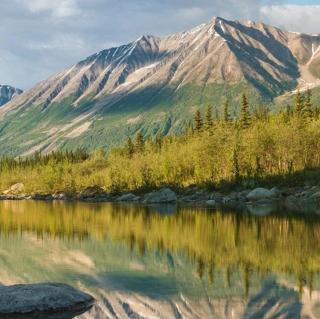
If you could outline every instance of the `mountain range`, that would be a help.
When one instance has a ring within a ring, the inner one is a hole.
[[[21,90],[8,85],[0,85],[0,106],[4,105],[18,95],[22,94],[24,92]]]
[[[129,136],[133,136],[140,130],[146,135],[179,133],[192,118],[195,108],[203,109],[209,104],[214,105],[217,115],[224,99],[228,98],[231,104],[232,116],[238,115],[240,95],[244,92],[248,95],[251,107],[272,104],[275,98],[291,93],[298,89],[304,90],[308,88],[316,90],[320,83],[320,34],[312,35],[290,32],[268,25],[251,21],[230,21],[216,16],[208,22],[187,31],[160,38],[150,35],[143,36],[131,43],[102,51],[92,55],[67,69],[46,79],[2,106],[0,110],[0,154],[27,155],[37,151],[48,152],[58,149],[74,148],[81,146],[92,150],[100,147],[105,148],[121,143]]]

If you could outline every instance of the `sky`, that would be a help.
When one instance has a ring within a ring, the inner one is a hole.
[[[187,30],[197,25],[208,21],[214,16],[219,16],[228,19],[248,19],[256,21],[262,21],[291,31],[311,33],[320,33],[320,0],[179,0],[0,0],[0,84],[7,84],[24,89],[30,88],[37,82],[70,66],[91,54],[104,49],[133,41],[143,34],[150,34],[162,36],[181,31]]]

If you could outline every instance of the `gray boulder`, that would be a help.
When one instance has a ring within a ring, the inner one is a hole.
[[[137,201],[141,198],[140,197],[135,195],[131,193],[127,193],[129,194],[124,194],[115,200],[118,202],[132,202]]]
[[[167,188],[166,188],[161,189],[161,190],[146,194],[144,199],[144,203],[172,203],[177,201],[177,197],[175,193],[171,189]]]
[[[247,195],[247,199],[252,202],[261,200],[266,199],[270,199],[275,197],[274,192],[271,192],[270,190],[263,188],[257,188],[253,190]]]
[[[215,207],[216,205],[216,201],[212,199],[207,201],[206,200],[206,204],[209,206]]]
[[[94,299],[88,294],[78,291],[70,286],[63,284],[46,283],[44,284],[20,285],[8,286],[0,286],[0,315],[7,315],[53,313],[73,311],[86,310],[90,308],[94,303]]]
[[[287,196],[284,202],[284,205],[285,209],[294,211],[300,208],[300,203],[298,199],[293,195]]]
[[[246,205],[249,212],[252,214],[260,216],[264,216],[269,214],[273,212],[276,208],[276,206],[272,200],[266,199],[262,199],[264,200],[260,200],[253,203],[249,203]]]

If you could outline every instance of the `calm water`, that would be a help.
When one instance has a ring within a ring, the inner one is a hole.
[[[75,317],[79,319],[124,318],[202,318],[320,318],[320,217],[306,217],[294,215],[276,214],[261,216],[166,206],[154,207],[143,207],[134,205],[91,204],[83,203],[5,201],[0,203],[0,283],[7,285],[19,283],[49,282],[64,282],[93,295],[98,301],[96,306],[86,313]],[[51,316],[55,319],[72,318],[76,315]]]

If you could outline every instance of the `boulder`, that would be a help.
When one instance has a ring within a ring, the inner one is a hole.
[[[247,199],[252,202],[265,199],[270,199],[274,197],[274,192],[271,192],[270,190],[263,188],[257,188],[253,190],[247,195]]]
[[[295,211],[298,209],[299,209],[300,205],[299,200],[293,195],[287,196],[284,202],[284,205],[285,209]]]
[[[127,193],[129,194],[124,194],[116,199],[117,202],[134,202],[139,200],[140,198],[140,197],[135,195],[131,193]]]
[[[15,184],[14,184],[7,190],[2,193],[6,194],[19,194],[23,192],[25,187],[23,183],[17,183]]]
[[[70,286],[64,284],[47,283],[43,284],[22,285],[6,286],[0,286],[0,315],[19,315],[28,314],[55,313],[73,311],[88,310],[94,303],[94,299],[88,294],[78,291]]]
[[[144,203],[172,203],[177,201],[177,197],[175,193],[171,189],[167,188],[166,188],[161,189],[161,190],[146,194],[144,199]]]
[[[97,186],[92,186],[88,187],[81,192],[80,194],[80,198],[82,199],[98,197],[106,194],[103,188],[99,186],[95,185]]]
[[[252,214],[260,216],[264,216],[269,214],[276,210],[276,206],[272,200],[267,199],[263,199],[253,203],[249,203],[246,205],[249,212]]]
[[[210,200],[206,201],[206,203],[207,205],[215,207],[216,205],[216,201],[214,200]]]

